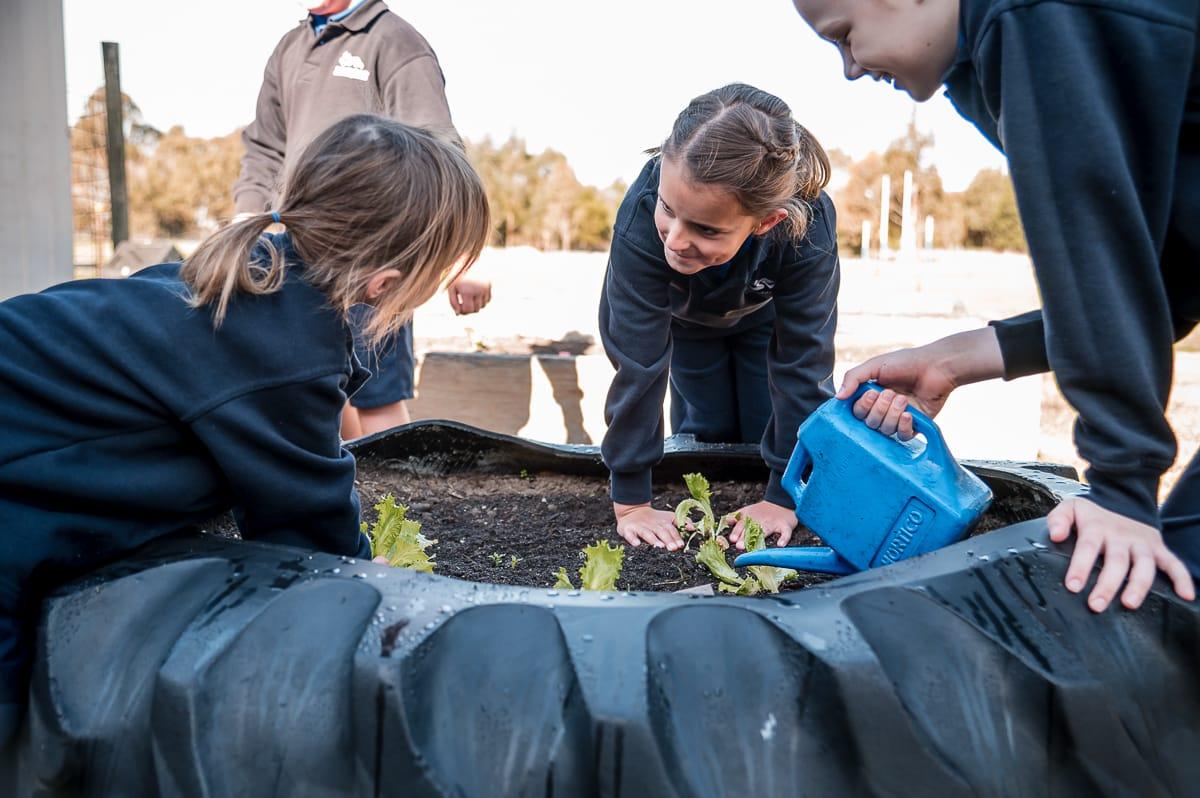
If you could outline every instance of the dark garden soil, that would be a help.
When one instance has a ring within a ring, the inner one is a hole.
[[[698,539],[685,550],[672,552],[643,544],[635,548],[625,543],[616,533],[606,479],[547,473],[516,475],[467,473],[445,476],[422,475],[389,467],[389,461],[359,461],[357,483],[365,522],[372,524],[378,516],[373,506],[389,493],[409,508],[408,517],[421,523],[423,535],[438,542],[429,550],[434,557],[436,574],[472,581],[543,587],[553,586],[559,566],[565,566],[574,584],[579,585],[578,571],[583,562],[582,549],[599,540],[625,546],[623,569],[617,585],[621,590],[669,592],[718,584],[705,567],[695,561]],[[973,535],[1045,514],[1046,508],[1032,498],[1008,496],[993,505],[973,530]],[[762,499],[763,484],[756,482],[713,481],[713,510],[725,514]],[[655,484],[653,506],[667,511],[688,496],[684,484]],[[785,589],[800,589],[827,581],[832,577],[802,572],[799,578],[786,583]],[[821,545],[821,541],[801,526],[791,545]],[[215,523],[215,533],[237,536],[231,517],[227,516]],[[737,552],[728,552],[730,564]]]
[[[607,480],[557,474],[420,476],[390,470],[384,465],[359,462],[358,484],[364,518],[369,524],[377,516],[372,506],[389,493],[409,508],[408,517],[422,523],[422,534],[439,542],[429,550],[435,555],[435,573],[475,581],[543,587],[553,585],[558,567],[565,566],[574,584],[579,585],[578,570],[583,561],[581,550],[601,539],[615,545],[625,543],[616,532]],[[643,544],[635,548],[626,543],[622,572],[617,584],[623,590],[672,591],[716,583],[705,567],[695,561],[698,539],[686,550],[672,552]],[[760,483],[713,482],[713,507],[718,512],[731,512],[761,499],[763,487]],[[654,507],[670,510],[688,495],[682,482],[678,485],[655,485]],[[822,576],[805,574],[803,586],[826,580]],[[817,538],[803,533],[797,543],[819,545]]]
[[[559,566],[565,566],[573,582],[578,585],[578,570],[583,561],[581,550],[601,539],[617,546],[625,542],[616,534],[607,480],[550,473],[519,475],[469,474],[430,477],[390,469],[387,462],[359,462],[358,483],[365,521],[375,521],[374,504],[390,493],[409,508],[409,518],[420,522],[425,536],[439,541],[434,547],[435,573],[467,580],[529,586],[551,586]],[[625,544],[624,566],[617,586],[623,590],[674,591],[717,583],[706,568],[695,561],[698,539],[688,549],[673,552],[644,545],[635,547]],[[712,482],[714,511],[725,514],[762,499],[763,485],[758,482]],[[1032,504],[1026,508],[1014,495],[985,514],[973,532],[977,534],[1046,513]],[[684,484],[655,484],[653,506],[667,511],[688,496]],[[829,580],[825,575],[804,573],[786,585],[794,590]],[[821,545],[821,541],[801,526],[792,545]],[[727,555],[731,563],[737,552]]]

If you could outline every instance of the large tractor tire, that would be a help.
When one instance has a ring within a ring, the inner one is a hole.
[[[1019,522],[910,561],[767,599],[643,593],[594,594],[465,582],[276,546],[195,535],[158,541],[129,558],[59,590],[45,603],[26,725],[18,742],[0,755],[0,794],[26,796],[844,796],[995,796],[1196,795],[1200,769],[1200,614],[1159,580],[1141,610],[1094,614],[1061,584],[1070,550],[1048,542],[1041,514],[1082,487],[1059,469],[1017,464],[968,464],[993,487],[997,510]],[[358,457],[406,458],[414,468],[448,471],[531,468],[602,474],[594,447],[549,447],[442,423],[418,423],[358,444]],[[762,469],[754,450],[682,443],[670,447],[662,468],[734,476]]]

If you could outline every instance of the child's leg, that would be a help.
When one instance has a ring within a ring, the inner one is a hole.
[[[341,429],[340,434],[343,441],[348,441],[363,436],[362,427],[357,410],[347,401],[343,409],[341,421]]]
[[[405,402],[414,396],[414,364],[412,323],[408,322],[394,337],[374,349],[365,346],[356,330],[355,351],[363,365],[372,372],[372,376],[350,400],[350,404],[357,410],[358,420],[361,426],[360,435],[367,435],[409,422],[409,414]]]
[[[758,443],[762,437],[772,413],[772,404],[768,380],[767,353],[774,327],[773,321],[745,331],[730,339],[741,441]]]
[[[1200,452],[1197,452],[1163,504],[1160,513],[1163,526],[1164,541],[1170,550],[1181,559],[1194,578],[1200,578]]]
[[[714,442],[740,442],[736,399],[730,355],[726,339],[687,340],[674,337],[669,379],[671,391],[672,432],[694,434],[699,441]]]

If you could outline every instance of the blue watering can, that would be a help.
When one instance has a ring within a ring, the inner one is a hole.
[[[993,494],[980,479],[960,466],[949,451],[937,425],[925,414],[910,406],[915,431],[925,437],[924,445],[917,439],[905,442],[872,429],[854,416],[851,407],[867,390],[883,390],[877,383],[865,383],[847,400],[829,399],[799,427],[798,439],[781,482],[795,503],[797,519],[824,540],[829,546],[762,549],[737,556],[735,566],[764,565],[835,574],[848,574],[923,554],[961,540],[988,506]],[[812,470],[806,482],[802,477],[811,464]]]

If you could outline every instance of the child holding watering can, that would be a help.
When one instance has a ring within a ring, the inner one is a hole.
[[[39,595],[46,587],[160,537],[233,508],[243,536],[369,558],[370,544],[360,532],[354,458],[339,444],[342,406],[367,375],[354,358],[347,312],[358,302],[374,307],[367,333],[376,341],[390,334],[443,283],[461,257],[472,263],[489,236],[488,208],[482,183],[460,149],[426,132],[378,117],[361,115],[343,119],[316,137],[291,169],[276,212],[262,212],[213,234],[186,262],[153,266],[125,280],[78,280],[0,303],[0,585],[0,746],[16,730],[22,710]],[[286,226],[282,236],[261,236],[272,222]]]
[[[618,212],[600,307],[600,337],[616,372],[607,399],[603,458],[611,473],[611,494],[619,534],[633,546],[643,543],[675,550],[683,545],[671,513],[651,507],[651,468],[663,455],[663,402],[668,383],[672,390],[672,429],[704,441],[737,442],[759,441],[771,475],[762,501],[739,510],[759,523],[784,546],[797,526],[791,500],[779,483],[804,418],[832,394],[833,347],[839,275],[834,206],[822,190],[830,173],[825,152],[779,98],[748,85],[732,84],[695,98],[677,118],[672,132],[629,190]],[[731,540],[743,547],[741,523],[731,532]]]
[[[893,391],[864,394],[854,410],[879,431],[911,436],[911,422],[903,413],[908,396],[933,415],[956,386],[984,379],[1017,377],[1052,369],[1066,398],[1081,416],[1074,432],[1079,453],[1089,464],[1090,495],[1061,503],[1047,518],[1050,537],[1060,543],[1076,532],[1076,546],[1064,580],[1069,591],[1082,592],[1099,556],[1104,564],[1087,600],[1092,611],[1103,612],[1116,597],[1129,609],[1140,607],[1158,571],[1166,573],[1180,597],[1194,599],[1193,575],[1200,575],[1200,456],[1195,457],[1161,509],[1157,502],[1158,481],[1176,456],[1175,438],[1163,414],[1172,381],[1173,344],[1200,321],[1200,99],[1200,4],[1195,0],[1072,2],[1061,0],[795,0],[796,8],[816,33],[839,48],[848,80],[870,75],[925,101],[944,83],[958,110],[1007,155],[1044,309],[920,347],[877,357],[850,371],[838,396],[846,399],[864,380],[875,379]]]

